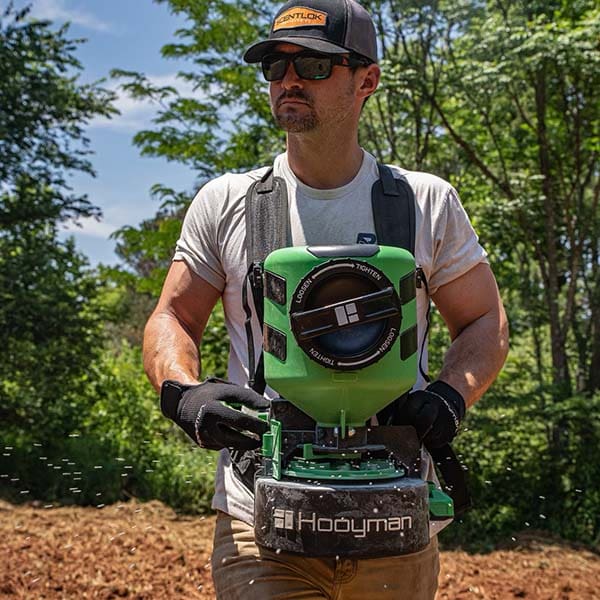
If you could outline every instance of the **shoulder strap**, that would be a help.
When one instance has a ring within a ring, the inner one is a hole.
[[[416,204],[416,200],[413,189],[404,177],[395,177],[392,171],[388,166],[378,163],[380,179],[373,184],[372,191],[372,210],[377,240],[379,244],[403,248],[415,256]],[[427,324],[423,339],[418,365],[421,374],[426,381],[430,380],[428,375],[422,367],[423,351],[430,324],[430,305],[429,303],[426,318]],[[424,271],[417,265],[416,284],[419,289],[424,284],[428,293]]]
[[[246,244],[248,269],[242,290],[242,304],[246,316],[245,325],[248,348],[249,386],[261,395],[265,391],[266,383],[264,377],[263,355],[262,352],[257,366],[255,362],[255,352],[252,328],[252,311],[248,301],[247,287],[249,284],[252,294],[254,306],[261,330],[263,325],[263,305],[262,262],[273,250],[288,246],[288,206],[287,187],[283,178],[273,177],[273,167],[270,167],[260,180],[253,183],[247,191],[245,202]]]
[[[287,189],[284,179],[273,176],[273,167],[270,167],[263,177],[251,185],[246,196],[246,207],[245,214],[246,226],[248,266],[262,262],[271,251],[288,246],[288,206]]]
[[[395,178],[389,166],[378,164],[380,179],[374,183],[372,190],[372,208],[377,240],[379,244],[403,248],[409,251],[414,255],[415,247],[415,197],[412,188],[404,178]]]

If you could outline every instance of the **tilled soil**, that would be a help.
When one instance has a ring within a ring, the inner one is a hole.
[[[209,561],[214,523],[214,517],[202,518],[181,517],[158,502],[143,503],[131,502],[99,508],[14,506],[0,502],[0,599],[108,599],[163,600],[184,598],[206,600],[214,598]],[[556,541],[528,535],[518,537],[514,548],[500,550],[484,555],[454,551],[441,553],[442,566],[438,599],[476,599],[495,600],[526,597],[535,600],[574,600],[600,598],[600,558],[587,550]]]

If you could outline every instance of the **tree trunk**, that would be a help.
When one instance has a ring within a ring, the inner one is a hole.
[[[591,359],[589,367],[588,387],[588,391],[593,392],[600,390],[600,284],[596,283],[592,297],[590,316],[591,322]]]
[[[559,303],[559,270],[556,233],[555,198],[546,123],[546,108],[547,108],[545,68],[543,64],[536,75],[535,93],[537,124],[538,153],[540,172],[543,176],[542,189],[544,196],[544,209],[546,236],[546,246],[545,250],[547,265],[546,297],[549,315],[551,334],[551,346],[553,373],[553,383],[559,396],[566,396],[570,394],[571,386],[565,346],[566,332],[561,326]]]

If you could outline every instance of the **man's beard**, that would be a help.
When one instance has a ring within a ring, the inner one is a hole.
[[[290,133],[305,133],[314,130],[320,123],[309,99],[303,92],[297,91],[289,91],[283,93],[276,101],[272,111],[275,121],[278,127]],[[279,112],[281,102],[286,99],[298,99],[306,103],[302,113],[287,109],[283,112]],[[304,112],[307,108],[310,112]]]

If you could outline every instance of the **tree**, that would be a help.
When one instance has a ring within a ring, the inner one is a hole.
[[[600,53],[597,43],[600,26],[600,13],[594,2],[433,2],[373,2],[388,63],[402,76],[395,82],[388,82],[385,99],[409,97],[413,107],[409,112],[419,125],[411,139],[418,140],[434,132],[437,144],[452,145],[463,166],[455,171],[452,179],[459,185],[464,199],[478,208],[481,224],[485,220],[494,225],[482,229],[500,256],[520,270],[527,279],[519,284],[522,304],[537,334],[541,325],[549,325],[553,385],[558,394],[567,397],[573,387],[573,370],[576,374],[578,390],[598,390],[600,359],[598,348],[599,273],[600,125]],[[384,114],[376,115],[381,129],[385,129]],[[441,157],[428,154],[435,161]]]
[[[82,85],[77,81],[81,66],[73,54],[80,40],[68,39],[66,26],[54,31],[49,22],[28,20],[29,8],[17,12],[10,3],[0,17],[0,192],[0,336],[3,342],[0,351],[0,419],[5,433],[50,439],[75,427],[82,417],[76,402],[85,385],[87,371],[100,346],[100,316],[95,305],[97,282],[87,267],[87,260],[76,251],[72,241],[59,242],[56,236],[59,224],[67,220],[99,215],[100,211],[86,197],[73,194],[66,179],[74,170],[94,174],[89,158],[89,141],[84,134],[84,126],[96,115],[109,116],[115,112],[111,105],[114,95],[96,85]]]
[[[195,92],[193,97],[186,97],[171,86],[157,87],[142,74],[116,70],[112,74],[125,80],[123,88],[135,98],[153,100],[160,110],[155,122],[158,128],[139,132],[134,138],[134,143],[139,146],[143,155],[159,156],[186,164],[197,174],[200,181],[205,181],[224,171],[246,169],[271,159],[278,148],[283,148],[283,135],[273,126],[266,94],[266,85],[255,66],[248,66],[240,60],[244,49],[260,35],[266,35],[270,25],[269,18],[278,2],[244,0],[237,2],[218,0],[157,0],[168,5],[174,13],[188,17],[188,26],[177,31],[178,42],[163,46],[162,53],[164,58],[187,59],[191,67],[177,74],[181,81],[192,85]]]
[[[0,211],[0,225],[5,228],[24,223],[54,223],[74,217],[99,216],[99,210],[90,204],[86,197],[72,194],[65,178],[70,171],[82,171],[93,175],[92,167],[87,157],[90,153],[88,140],[82,130],[92,117],[99,115],[109,116],[116,111],[110,105],[115,95],[94,85],[82,85],[77,82],[77,74],[82,68],[73,53],[82,40],[67,39],[67,24],[54,32],[47,21],[27,21],[29,9],[14,11],[11,2],[0,18],[0,156],[0,179],[2,183],[3,201]],[[24,194],[28,195],[29,202],[17,201]]]

